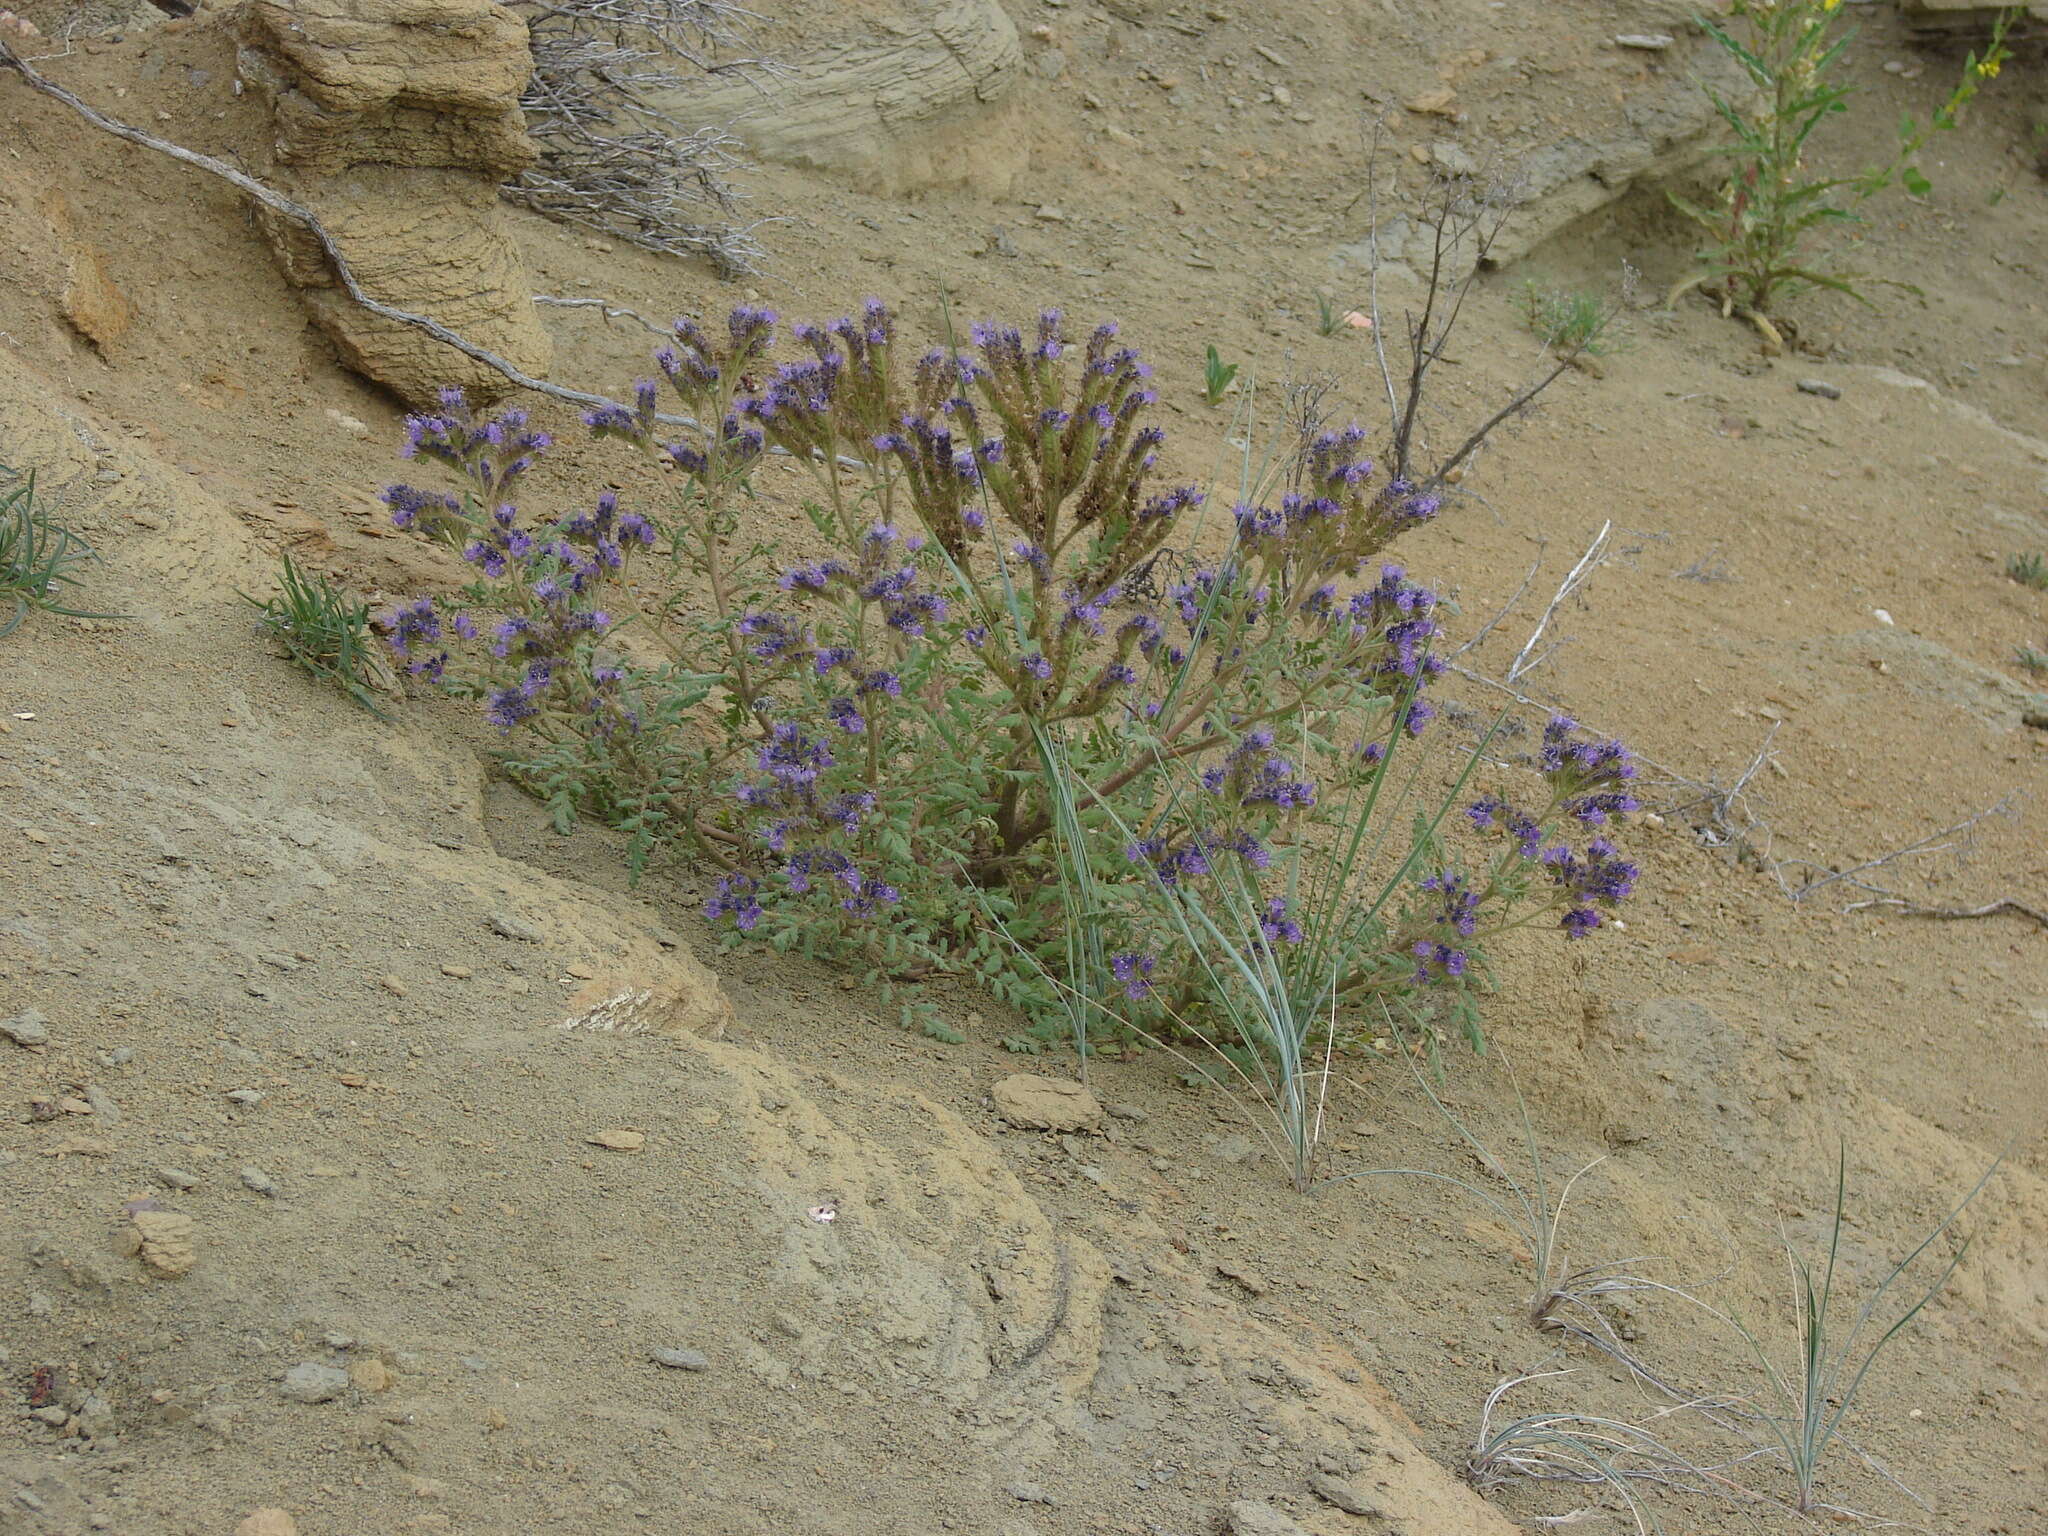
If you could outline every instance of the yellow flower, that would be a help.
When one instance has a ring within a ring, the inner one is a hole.
[[[1981,78],[1991,78],[1998,75],[2002,63],[1997,57],[1988,57],[1976,65],[1976,71]]]
[[[1831,13],[1835,11],[1843,1],[1841,0],[1823,0],[1822,7],[1823,11],[1827,13]]]

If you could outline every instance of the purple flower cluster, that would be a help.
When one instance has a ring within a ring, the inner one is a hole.
[[[1136,840],[1125,848],[1127,863],[1148,868],[1161,886],[1170,888],[1214,873],[1214,854],[1233,853],[1255,870],[1267,869],[1271,861],[1270,850],[1253,834],[1241,830],[1225,833],[1195,831],[1182,836],[1160,834]]]
[[[857,918],[868,918],[901,900],[901,891],[880,877],[864,870],[837,842],[857,835],[878,804],[874,793],[859,789],[829,792],[824,780],[838,763],[827,741],[807,734],[794,720],[775,721],[755,752],[755,775],[733,787],[733,798],[758,820],[756,832],[762,846],[780,859],[785,890],[792,896],[810,895],[818,882],[829,882],[843,891],[837,905]],[[758,883],[744,876],[724,880],[705,910],[712,919],[731,918],[740,929],[750,929],[761,915]],[[866,728],[850,702],[842,699],[848,714],[834,721],[850,733]]]
[[[1284,897],[1273,897],[1266,901],[1260,916],[1260,926],[1263,937],[1269,943],[1297,944],[1302,941],[1304,934],[1300,924],[1289,915],[1289,903]]]
[[[406,440],[400,451],[403,458],[425,458],[445,463],[493,498],[508,496],[515,481],[533,467],[537,457],[553,444],[549,433],[530,429],[528,412],[515,408],[479,422],[461,389],[441,390],[439,412],[413,414],[406,417]],[[402,507],[394,494],[407,488],[390,487],[384,497],[397,513]]]
[[[1638,774],[1632,754],[1616,740],[1598,741],[1579,738],[1576,721],[1557,715],[1546,724],[1538,756],[1538,768],[1551,781],[1565,811],[1586,825],[1604,825],[1610,817],[1639,810],[1639,801],[1623,787]]]
[[[1152,993],[1153,985],[1150,979],[1157,965],[1157,958],[1150,954],[1139,952],[1125,952],[1112,955],[1110,959],[1112,977],[1123,986],[1126,998],[1133,1001],[1143,1000]]]
[[[893,426],[892,373],[895,319],[879,298],[866,300],[859,318],[844,317],[824,328],[800,322],[791,329],[794,338],[812,350],[813,358],[780,364],[764,389],[739,403],[736,411],[769,443],[832,472],[838,455],[845,452],[873,465],[882,449],[876,443]]]
[[[721,878],[714,895],[706,904],[706,916],[715,922],[729,918],[740,931],[752,931],[765,912],[758,898],[759,884],[753,877],[743,874],[735,874]]]
[[[1310,809],[1316,802],[1316,782],[1300,774],[1292,761],[1274,752],[1275,733],[1262,726],[1246,733],[1218,764],[1206,769],[1201,776],[1204,787],[1230,804],[1242,807],[1266,806],[1282,812]]]
[[[1461,979],[1467,972],[1470,957],[1468,951],[1431,940],[1417,940],[1412,947],[1412,952],[1418,962],[1411,979],[1418,984],[1427,985],[1438,982]]]
[[[1466,814],[1477,830],[1504,832],[1522,859],[1539,862],[1566,910],[1560,924],[1568,938],[1582,938],[1602,924],[1602,908],[1611,909],[1631,894],[1639,872],[1606,837],[1594,836],[1581,856],[1562,840],[1544,847],[1545,829],[1539,817],[1497,795],[1487,795],[1468,806]],[[1619,742],[1582,739],[1574,721],[1559,715],[1548,722],[1537,754],[1537,765],[1551,784],[1554,807],[1578,822],[1596,826],[1639,808],[1636,799],[1623,788],[1637,773],[1633,758]]]
[[[1534,817],[1498,796],[1485,796],[1468,807],[1466,813],[1476,828],[1481,831],[1502,830],[1517,844],[1517,850],[1522,859],[1535,859],[1541,851],[1543,828]]]
[[[1612,908],[1632,893],[1639,872],[1636,866],[1620,857],[1618,848],[1603,837],[1592,838],[1582,859],[1563,845],[1546,850],[1542,858],[1546,872],[1569,905],[1560,925],[1569,939],[1584,937],[1601,924],[1600,907]]]
[[[776,584],[800,602],[822,596],[836,596],[878,608],[884,627],[907,640],[924,638],[950,616],[948,600],[928,586],[916,559],[925,542],[917,535],[903,536],[893,526],[877,524],[862,537],[856,561],[852,565],[836,559],[813,562],[786,569]],[[756,658],[787,669],[805,663],[820,678],[841,667],[854,668],[860,656],[851,646],[819,644],[814,628],[792,614],[760,609],[743,615],[735,625]],[[860,690],[897,696],[901,691],[900,681],[893,671],[877,669],[861,675]]]
[[[1440,906],[1432,916],[1435,923],[1461,937],[1470,938],[1476,930],[1480,894],[1473,890],[1467,877],[1444,871],[1421,882],[1419,889],[1438,894],[1441,898]]]

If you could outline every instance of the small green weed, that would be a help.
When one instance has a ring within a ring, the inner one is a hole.
[[[2048,675],[2048,651],[2038,650],[2023,645],[2015,651],[2015,660],[2018,665],[2037,676]]]
[[[24,621],[31,607],[78,618],[119,618],[125,615],[91,612],[66,606],[52,595],[58,587],[78,584],[73,569],[99,557],[85,540],[51,520],[47,509],[37,499],[35,471],[25,475],[0,465],[0,477],[20,482],[0,491],[0,638],[9,634]]]
[[[1204,388],[1206,403],[1212,407],[1219,406],[1239,372],[1239,365],[1224,363],[1216,347],[1212,344],[1207,347]]]
[[[282,644],[289,661],[315,677],[330,682],[379,719],[388,718],[373,697],[372,689],[381,681],[382,661],[373,643],[368,605],[354,600],[322,574],[305,572],[286,553],[280,570],[280,591],[264,602],[239,593],[260,612],[260,625]]]
[[[927,1000],[920,999],[903,1003],[898,1020],[903,1029],[945,1044],[956,1045],[964,1043],[966,1036],[948,1024],[933,1003]]]
[[[1521,304],[1529,327],[1551,351],[1564,355],[1606,356],[1619,349],[1617,339],[1610,333],[1616,313],[1593,293],[1544,288],[1532,280],[1524,283]]]
[[[2036,591],[2048,591],[2048,559],[2039,553],[2026,554],[2013,554],[2008,560],[2005,569],[2008,578]]]
[[[1316,329],[1320,336],[1331,337],[1347,329],[1372,329],[1371,321],[1364,308],[1346,308],[1326,294],[1318,293],[1317,298],[1318,315]]]

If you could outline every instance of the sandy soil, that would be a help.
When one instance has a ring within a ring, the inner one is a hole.
[[[0,1051],[0,1532],[226,1533],[259,1506],[288,1510],[302,1532],[1211,1533],[1250,1499],[1315,1532],[1487,1533],[1586,1506],[1567,1489],[1478,1496],[1455,1478],[1496,1382],[1568,1365],[1511,1401],[1581,1412],[1651,1412],[1602,1357],[1532,1331],[1520,1243],[1481,1202],[1423,1179],[1354,1179],[1294,1198],[1237,1105],[1155,1056],[1094,1066],[1099,1131],[1020,1131],[992,1103],[999,1079],[1072,1064],[1004,1054],[1000,1010],[964,990],[930,988],[964,1046],[912,1038],[845,977],[714,943],[687,865],[630,888],[610,835],[559,836],[490,767],[491,736],[463,705],[420,697],[382,726],[274,657],[234,592],[265,590],[282,548],[386,597],[452,581],[450,562],[381,522],[400,412],[333,363],[233,194],[101,136],[0,78],[0,462],[37,469],[64,518],[104,551],[87,593],[125,621],[34,619],[0,644],[0,1019],[39,1009],[48,1042]],[[1886,204],[1862,259],[1924,293],[1799,307],[1804,352],[1774,360],[1704,305],[1638,312],[1599,377],[1573,372],[1481,458],[1464,505],[1410,541],[1402,558],[1458,598],[1454,645],[1528,590],[1461,665],[1501,677],[1570,563],[1607,521],[1624,553],[1550,621],[1563,646],[1520,685],[1638,746],[1671,808],[1760,764],[1736,807],[1766,857],[1738,862],[1699,807],[1633,834],[1647,874],[1624,931],[1504,952],[1487,1058],[1447,1057],[1446,1100],[1503,1159],[1523,1156],[1518,1087],[1550,1173],[1607,1158],[1575,1188],[1566,1246],[1579,1264],[1645,1255],[1782,1344],[1790,1328],[1778,1234],[1824,1236],[1838,1137],[1849,1146],[1844,1268],[1862,1294],[2011,1146],[1951,1284],[1865,1383],[1851,1436],[1934,1512],[1846,1452],[1829,1468],[1829,1496],[1947,1533],[2047,1532],[2048,932],[2019,915],[1936,923],[1799,885],[2003,808],[1871,877],[1918,903],[2048,902],[2040,687],[2013,652],[2048,647],[2048,599],[2005,578],[2010,553],[2048,550],[2048,198],[2031,167],[2032,60],[1942,150],[1935,196]],[[1082,6],[1014,8],[1031,57],[1061,49],[1001,121],[1029,150],[1013,176],[894,200],[789,168],[750,178],[775,266],[749,289],[791,314],[834,313],[877,291],[930,333],[941,314],[1114,316],[1159,369],[1180,465],[1201,474],[1229,450],[1198,383],[1209,342],[1271,379],[1329,371],[1370,421],[1377,382],[1360,335],[1317,336],[1314,293],[1356,298],[1331,252],[1355,237],[1359,93],[1454,69],[1478,133],[1539,135],[1560,89],[1653,67],[1600,50],[1617,8],[1275,4],[1254,19],[1143,26]],[[1685,234],[1640,191],[1481,282],[1441,397],[1441,433],[1495,405],[1541,363],[1515,305],[1523,279],[1599,284],[1627,258],[1655,296],[1685,270]],[[94,100],[216,153],[262,140],[222,26],[210,16],[91,44],[48,68]],[[1342,1061],[1331,1101],[1330,1171],[1401,1165],[1474,1178],[1475,1163],[1396,1057]],[[537,287],[665,315],[738,298],[704,273],[521,219]],[[1675,1379],[1706,1393],[1755,1391],[1731,1332],[1697,1309],[1643,1297],[1614,1320]],[[1928,110],[1941,76],[1872,5],[1852,126]],[[614,388],[644,369],[642,332],[550,309],[562,381]],[[103,352],[64,326],[58,302],[78,246],[97,249],[136,318]],[[1797,1530],[1780,1508],[1665,1496],[1654,1505],[1669,1531]],[[797,537],[796,484],[769,477],[763,536]],[[566,497],[617,461],[569,450],[544,488]],[[1227,106],[1280,78],[1254,44],[1289,58],[1290,109]],[[1393,163],[1451,130],[1396,112]],[[1382,1513],[1348,1515],[1310,1488],[1337,1476]],[[1477,715],[1502,698],[1470,680],[1450,691]],[[138,1224],[138,1199],[191,1220]]]

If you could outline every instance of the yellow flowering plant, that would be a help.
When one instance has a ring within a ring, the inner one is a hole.
[[[1954,129],[1962,111],[2011,54],[2004,42],[2015,12],[2001,12],[1981,57],[1971,52],[1949,97],[1925,124],[1908,115],[1899,123],[1897,149],[1885,164],[1851,175],[1814,175],[1806,165],[1809,142],[1825,119],[1845,113],[1851,89],[1833,76],[1854,33],[1836,29],[1842,0],[1734,0],[1725,20],[1698,18],[1706,33],[1739,64],[1756,90],[1743,102],[1704,87],[1734,136],[1721,150],[1730,170],[1713,201],[1697,202],[1672,194],[1673,204],[1705,232],[1698,268],[1672,291],[1672,301],[1696,286],[1719,298],[1723,313],[1750,320],[1774,348],[1782,345],[1776,309],[1785,298],[1820,287],[1869,303],[1858,284],[1893,281],[1840,267],[1827,235],[1859,220],[1858,206],[1896,182],[1917,198],[1932,188],[1914,160],[1934,134]]]

